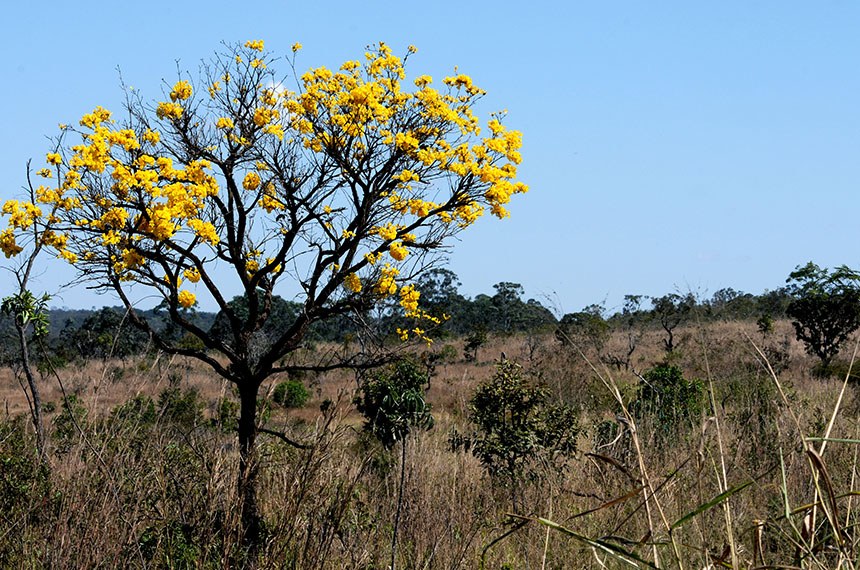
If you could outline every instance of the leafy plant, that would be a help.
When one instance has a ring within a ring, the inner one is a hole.
[[[704,385],[700,380],[687,380],[678,366],[667,364],[661,364],[643,373],[635,398],[630,407],[631,413],[638,418],[649,418],[655,427],[658,436],[665,436],[674,430],[683,422],[697,419],[702,413],[705,392]]]
[[[575,410],[564,404],[552,402],[552,395],[545,386],[529,383],[521,367],[510,360],[502,360],[497,365],[496,372],[492,378],[478,387],[469,403],[469,419],[477,430],[467,445],[492,477],[511,488],[512,496],[516,497],[517,480],[521,478],[534,479],[547,469],[559,471],[566,460],[577,451],[576,439],[579,433],[578,420]],[[467,440],[454,437],[454,448],[463,446]]]
[[[808,353],[815,355],[820,359],[820,371],[825,375],[832,360],[838,353],[842,344],[860,325],[860,273],[843,265],[830,272],[809,261],[805,266],[799,266],[789,276],[787,280],[789,292],[793,295],[793,299],[789,304],[786,312],[792,320],[797,339],[805,344]]]
[[[414,428],[429,429],[434,425],[434,419],[430,412],[431,406],[425,399],[425,387],[429,381],[429,372],[418,364],[408,359],[399,360],[392,368],[378,372],[362,384],[360,397],[356,398],[356,406],[365,418],[365,429],[374,434],[386,449],[391,449],[397,442],[401,442],[400,480],[398,488],[397,506],[392,534],[390,570],[396,569],[396,557],[397,537],[403,502],[403,495],[406,467],[406,447],[407,437]]]
[[[297,380],[286,380],[288,381],[278,383],[275,387],[272,394],[272,400],[276,403],[286,408],[299,408],[303,407],[309,398],[310,394],[304,384]]]
[[[425,400],[424,389],[430,379],[426,371],[421,365],[409,360],[401,360],[388,369],[376,373],[361,384],[361,394],[355,400],[357,409],[365,417],[365,429],[374,434],[385,447],[389,449],[409,435],[414,428],[428,429],[433,426],[434,420],[431,411],[431,405]]]
[[[652,304],[653,312],[666,334],[663,343],[666,353],[672,354],[677,347],[675,341],[675,337],[674,330],[688,319],[692,310],[696,305],[695,298],[691,293],[683,296],[673,293],[656,298],[652,299]]]
[[[479,348],[487,343],[487,330],[482,326],[477,326],[465,337],[464,352],[464,359],[468,362],[476,361]]]

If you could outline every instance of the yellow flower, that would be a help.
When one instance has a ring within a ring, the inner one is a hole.
[[[199,237],[205,242],[215,246],[220,242],[220,238],[212,224],[195,218],[188,221],[188,225],[195,233]]]
[[[144,141],[154,145],[160,141],[160,133],[147,129],[147,130],[142,137]]]
[[[56,153],[49,153],[45,156],[48,163],[53,165],[57,165],[61,164],[62,158],[60,154]]]
[[[302,44],[297,42],[292,45],[292,50],[294,53],[302,49]]]
[[[190,98],[193,92],[192,88],[189,82],[184,80],[179,80],[173,87],[173,89],[170,94],[171,101],[186,100]]]
[[[243,182],[243,186],[246,190],[253,191],[258,189],[261,184],[261,180],[259,175],[255,172],[248,172],[244,178]]]
[[[92,113],[84,115],[80,121],[80,125],[93,129],[97,126],[101,125],[101,123],[108,122],[111,116],[111,112],[99,106],[94,109]]]
[[[376,233],[384,240],[392,240],[396,239],[397,235],[397,227],[390,223],[382,227],[376,228]]]
[[[220,129],[229,130],[234,128],[234,123],[232,119],[228,117],[221,117],[217,119],[215,124],[216,128]]]
[[[249,40],[245,42],[244,46],[250,49],[262,52],[264,49],[264,40]]]
[[[263,128],[264,133],[275,135],[279,140],[283,140],[284,134],[283,126],[279,124],[269,124]]]
[[[270,214],[273,210],[282,210],[286,208],[285,204],[275,197],[267,193],[259,200],[258,204],[265,209]]]
[[[389,253],[395,260],[399,261],[403,261],[407,257],[409,253],[407,249],[399,242],[392,242],[389,247]]]
[[[344,286],[351,291],[358,294],[362,289],[362,285],[360,279],[355,273],[351,273],[346,275],[343,282]]]
[[[275,109],[270,109],[262,107],[255,109],[253,120],[258,127],[262,127],[266,125],[279,117],[279,112]]]
[[[157,107],[156,114],[159,119],[163,119],[167,118],[174,119],[180,119],[183,113],[183,109],[179,104],[164,102],[160,102]]]
[[[12,228],[8,228],[0,233],[0,249],[5,255],[8,258],[15,256],[22,251],[23,248],[17,245]]]
[[[404,309],[407,316],[416,316],[418,313],[418,301],[420,297],[420,292],[415,289],[413,285],[406,285],[400,289],[400,304]]]
[[[199,272],[196,268],[191,268],[184,270],[183,274],[189,282],[195,283],[199,282],[201,276]]]
[[[400,174],[393,176],[393,179],[398,180],[402,182],[407,183],[411,181],[419,181],[419,176],[415,173],[408,169],[404,169]]]
[[[145,258],[137,251],[132,249],[124,249],[122,253],[123,262],[127,268],[132,269],[138,267],[142,265],[146,262]]]
[[[182,307],[187,309],[192,307],[196,301],[196,296],[188,290],[183,290],[178,293],[178,302]]]
[[[397,287],[395,279],[398,274],[399,276],[399,270],[387,263],[386,263],[381,272],[381,276],[374,287],[374,292],[380,295],[385,296],[394,295],[397,291]]]

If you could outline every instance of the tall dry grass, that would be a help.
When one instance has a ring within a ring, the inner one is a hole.
[[[858,546],[856,501],[860,402],[853,377],[815,378],[813,361],[793,339],[787,322],[765,337],[748,323],[717,323],[681,329],[679,349],[667,359],[704,385],[702,412],[667,430],[655,418],[630,412],[643,371],[666,359],[656,330],[645,333],[627,369],[607,366],[594,346],[562,345],[552,334],[493,338],[480,350],[478,362],[464,362],[461,342],[449,341],[457,357],[438,364],[428,393],[437,421],[433,430],[414,434],[407,450],[405,499],[398,540],[397,567],[422,569],[491,568],[857,568]],[[241,568],[237,512],[233,511],[237,462],[235,435],[221,416],[222,402],[233,397],[230,388],[191,361],[148,358],[125,362],[92,363],[59,371],[67,392],[78,397],[73,423],[54,378],[43,378],[45,400],[53,402],[50,473],[37,472],[28,422],[17,419],[27,409],[6,371],[0,396],[7,402],[0,424],[0,568]],[[384,568],[388,565],[397,494],[399,453],[389,453],[365,434],[351,404],[356,378],[344,373],[305,378],[314,396],[302,410],[273,409],[267,425],[311,447],[299,450],[273,437],[261,436],[263,465],[260,501],[267,527],[261,565],[268,568]],[[560,472],[524,484],[522,508],[514,513],[507,490],[487,476],[472,454],[450,452],[449,433],[469,433],[468,402],[475,387],[494,373],[493,361],[503,352],[580,413],[580,453]],[[138,405],[115,411],[134,398],[153,398],[154,416]],[[624,350],[626,338],[612,337],[600,351]]]

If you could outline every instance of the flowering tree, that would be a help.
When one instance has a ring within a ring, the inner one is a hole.
[[[99,106],[75,126],[63,126],[45,167],[36,173],[45,179],[29,201],[10,200],[2,207],[10,225],[0,233],[0,247],[7,257],[18,254],[36,224],[40,243],[76,267],[82,278],[119,295],[135,325],[147,330],[161,350],[197,358],[237,386],[240,397],[240,484],[246,540],[254,547],[259,531],[255,480],[256,399],[260,385],[273,374],[309,368],[320,370],[361,365],[360,355],[309,364],[299,358],[302,339],[314,323],[361,312],[393,296],[409,318],[433,319],[419,307],[420,294],[413,283],[448,239],[468,227],[487,210],[502,219],[511,196],[528,188],[515,180],[522,134],[502,126],[502,114],[492,115],[483,134],[472,108],[485,93],[462,73],[444,78],[440,90],[426,74],[414,79],[414,89],[405,87],[405,65],[414,48],[400,59],[382,42],[364,54],[364,61],[347,61],[336,72],[320,66],[299,76],[295,72],[296,44],[289,62],[293,78],[277,75],[260,39],[231,47],[203,65],[196,81],[183,72],[161,102],[148,103],[131,90],[122,120]],[[157,295],[174,323],[200,340],[204,348],[174,344],[160,335],[134,309],[136,290]],[[298,291],[299,314],[278,335],[259,335],[270,315],[275,294],[286,285]],[[213,335],[197,326],[184,312],[202,299],[217,306],[229,325],[229,334]],[[228,300],[228,290],[245,297],[241,313]],[[418,322],[412,330],[398,330],[402,339],[424,334]]]

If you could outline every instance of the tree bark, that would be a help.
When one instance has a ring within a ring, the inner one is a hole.
[[[239,433],[240,463],[238,487],[238,494],[241,506],[242,541],[247,553],[247,568],[256,568],[262,539],[262,521],[257,501],[257,488],[258,466],[256,450],[256,442],[257,428],[256,423],[258,384],[251,382],[246,382],[239,385],[240,403]]]
[[[27,380],[32,400],[31,405],[31,416],[35,431],[38,456],[40,463],[44,466],[47,458],[45,444],[45,437],[42,413],[42,407],[40,393],[33,374],[29,356],[29,350],[26,332],[25,328],[16,322],[16,326],[20,346],[23,371]]]

